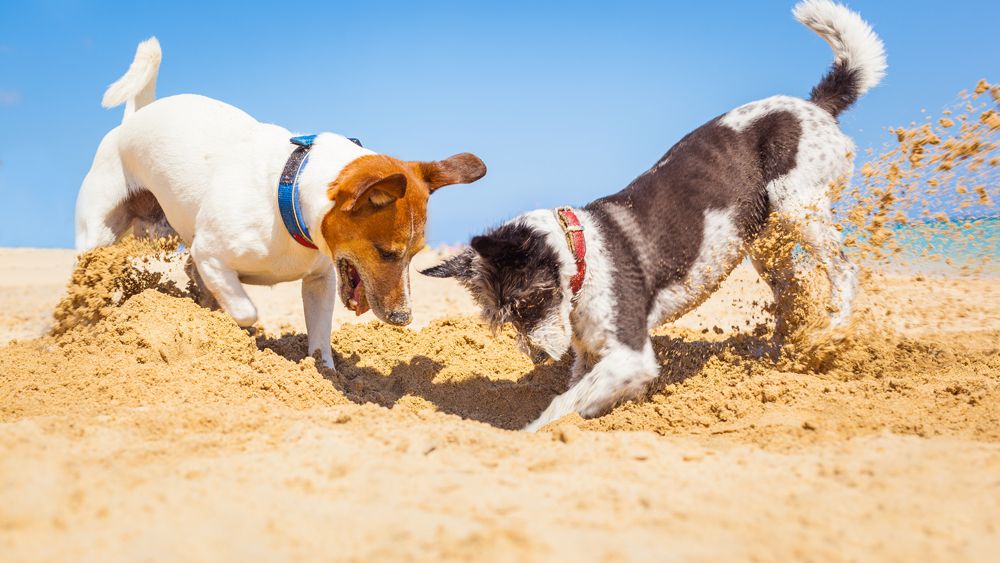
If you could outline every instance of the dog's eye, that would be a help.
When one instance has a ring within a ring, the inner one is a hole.
[[[388,262],[392,262],[400,260],[402,257],[402,252],[400,252],[389,250],[376,246],[375,248],[379,255],[382,260]]]

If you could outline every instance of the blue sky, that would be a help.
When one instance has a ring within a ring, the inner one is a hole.
[[[828,46],[790,17],[791,1],[723,2],[499,2],[495,3],[349,2],[278,3],[20,1],[0,0],[0,233],[0,246],[71,247],[75,196],[101,137],[121,120],[121,108],[106,111],[99,106],[104,89],[127,69],[138,41],[156,34],[164,50],[157,95],[197,92],[231,103],[259,118],[302,132],[332,131],[361,138],[369,148],[406,159],[436,159],[461,151],[473,151],[486,161],[490,174],[475,185],[445,188],[431,198],[428,238],[431,243],[458,242],[519,212],[533,208],[582,203],[624,187],[689,130],[739,104],[773,94],[806,95],[832,61]],[[871,23],[888,46],[889,76],[841,120],[862,149],[886,141],[885,127],[920,119],[920,109],[938,110],[981,78],[1000,80],[1000,43],[995,38],[1000,2],[850,1]]]

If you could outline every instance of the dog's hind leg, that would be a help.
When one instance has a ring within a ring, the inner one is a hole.
[[[857,291],[857,267],[848,260],[843,251],[841,234],[834,224],[831,211],[827,209],[815,213],[808,217],[801,228],[803,235],[804,247],[823,268],[830,282],[832,312],[831,319],[831,328],[841,325],[851,314],[853,301]]]
[[[764,229],[749,249],[751,261],[761,277],[771,288],[774,298],[775,332],[779,345],[788,337],[796,338],[805,332],[836,327],[848,318],[856,291],[856,269],[842,253],[840,232],[836,229],[830,212],[822,209],[799,213],[776,213],[771,215]]]
[[[172,236],[177,236],[176,232],[167,221],[163,210],[151,192],[145,189],[130,193],[125,203],[128,208],[129,215],[133,217],[132,228],[132,234],[137,238],[147,238],[154,239]]]
[[[830,327],[833,328],[841,324],[850,316],[853,302],[857,289],[857,267],[848,260],[843,251],[842,237],[834,222],[830,202],[824,199],[818,206],[801,213],[785,217],[792,222],[795,231],[799,236],[799,242],[803,250],[820,266],[829,282],[829,301]]]
[[[776,343],[780,348],[788,338],[796,339],[798,335],[812,329],[818,329],[821,321],[825,321],[825,314],[817,310],[821,297],[821,288],[817,287],[814,265],[810,263],[802,246],[803,236],[800,231],[800,225],[781,214],[771,214],[757,239],[748,247],[748,255],[755,269],[772,291],[773,304],[770,310],[774,318],[775,326],[774,332]]]
[[[657,377],[659,369],[651,342],[647,339],[642,350],[635,350],[623,345],[617,345],[597,362],[594,367],[564,393],[556,397],[537,419],[525,427],[526,431],[536,431],[545,425],[575,411],[585,418],[600,415],[619,403],[634,398],[644,392],[651,381]]]
[[[91,168],[83,181],[76,204],[75,231],[75,248],[80,252],[112,244],[118,240],[131,226],[133,218],[126,203],[129,197],[128,184],[117,149],[117,140],[118,130],[114,129],[105,136],[99,147]]]

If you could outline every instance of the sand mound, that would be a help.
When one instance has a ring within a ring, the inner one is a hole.
[[[62,309],[83,302],[78,315],[63,314],[61,327],[52,336],[7,347],[0,361],[9,396],[0,408],[4,420],[67,412],[89,415],[150,406],[267,404],[301,410],[346,403],[373,403],[402,412],[451,414],[514,430],[533,420],[568,383],[568,358],[556,365],[535,367],[516,348],[512,333],[505,329],[494,335],[476,319],[462,318],[435,321],[419,332],[377,323],[343,326],[332,335],[338,371],[319,370],[307,355],[305,334],[250,335],[223,313],[203,308],[156,275],[143,274],[149,256],[163,256],[163,243],[134,242],[86,254],[75,274]],[[663,434],[695,435],[779,446],[889,431],[922,435],[947,433],[989,440],[1000,439],[999,331],[980,332],[961,338],[946,336],[903,337],[880,327],[870,319],[879,315],[869,307],[867,323],[856,323],[849,332],[806,354],[773,355],[773,344],[762,331],[726,338],[674,328],[660,329],[653,340],[663,373],[645,401],[625,403],[602,417],[577,424],[589,430],[645,430]],[[156,287],[134,294],[129,288]],[[91,293],[79,284],[93,282]]]
[[[178,252],[179,242],[175,239],[145,239],[127,238],[117,244],[92,250],[80,255],[67,287],[66,294],[56,307],[53,314],[55,319],[51,334],[59,335],[76,326],[92,324],[107,314],[107,308],[120,305],[134,295],[151,288],[170,295],[197,298],[194,284],[185,276],[177,274],[183,270],[188,255]]]
[[[662,434],[690,435],[697,434],[769,446],[800,446],[822,439],[840,439],[886,431],[924,436],[948,434],[993,441],[1000,440],[1000,361],[997,344],[1000,333],[917,339],[881,334],[857,334],[841,342],[821,372],[792,372],[753,357],[751,342],[739,337],[716,343],[692,341],[690,335],[666,333],[653,339],[664,371],[657,391],[646,402],[624,404],[606,416],[582,424],[583,428],[598,430],[649,430]]]
[[[8,346],[0,357],[0,369],[7,392],[0,411],[3,420],[14,420],[28,416],[59,414],[90,415],[151,406],[238,404],[258,400],[301,408],[342,403],[346,401],[316,370],[311,359],[296,364],[268,351],[257,350],[252,337],[238,327],[232,319],[222,313],[201,308],[189,299],[175,297],[148,289],[113,309],[103,308],[107,315],[92,325],[81,325],[62,334]]]
[[[535,368],[527,358],[516,349],[513,334],[507,330],[494,335],[475,318],[437,320],[419,332],[375,322],[365,325],[347,325],[334,332],[332,339],[334,352],[337,357],[337,374],[332,377],[351,400],[407,410],[435,410],[489,423],[504,428],[520,428],[541,412],[553,395],[565,387],[568,376],[568,362]],[[263,347],[295,359],[304,357],[307,342],[303,335],[286,335],[276,339],[260,338],[258,342]]]

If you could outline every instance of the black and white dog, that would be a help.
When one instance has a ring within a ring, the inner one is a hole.
[[[837,116],[882,79],[886,66],[883,44],[860,15],[828,0],[806,0],[795,7],[793,16],[831,44],[835,57],[832,68],[813,89],[809,100],[779,95],[743,105],[703,125],[679,141],[656,164],[621,191],[577,209],[535,210],[471,240],[471,248],[422,273],[437,277],[456,277],[473,295],[494,327],[509,322],[518,330],[523,352],[558,359],[572,346],[575,355],[570,386],[526,430],[534,430],[573,411],[585,417],[598,415],[618,402],[638,396],[659,373],[648,330],[688,312],[707,298],[747,254],[779,300],[783,285],[797,270],[791,260],[781,269],[749,244],[777,224],[801,235],[800,244],[825,270],[832,286],[831,327],[841,323],[849,316],[856,285],[855,268],[842,255],[840,234],[833,224],[829,188],[852,176],[854,144],[838,127]]]

